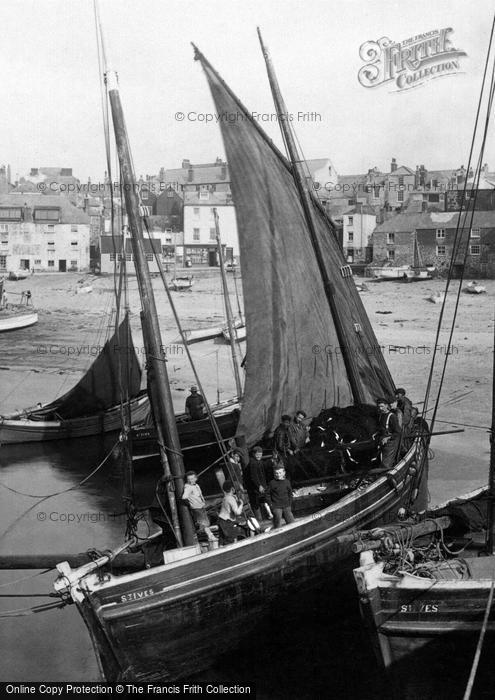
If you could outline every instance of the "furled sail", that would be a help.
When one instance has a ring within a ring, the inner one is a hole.
[[[85,374],[77,384],[65,394],[51,403],[30,414],[31,418],[41,420],[46,417],[55,415],[63,419],[70,419],[97,414],[120,403],[121,399],[125,401],[127,397],[134,397],[139,393],[141,382],[141,370],[132,340],[127,316],[125,316],[116,333],[111,336]]]
[[[290,166],[258,125],[201,53],[197,53],[207,77],[220,122],[229,168],[239,236],[247,330],[247,373],[239,430],[250,444],[274,430],[279,423],[281,414],[305,410],[309,416],[315,416],[325,407],[346,406],[354,402],[370,403],[378,396],[393,393],[394,385],[328,217],[317,202],[313,204],[317,235],[332,285],[331,291],[345,338],[340,342]],[[358,388],[358,396],[353,395],[351,384]],[[347,368],[342,353],[347,351]],[[349,365],[354,376],[349,382]]]

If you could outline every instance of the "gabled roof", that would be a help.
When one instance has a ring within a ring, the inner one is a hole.
[[[415,172],[410,168],[406,166],[402,165],[395,169],[397,170],[392,171],[387,175],[392,176],[413,175],[415,175]]]

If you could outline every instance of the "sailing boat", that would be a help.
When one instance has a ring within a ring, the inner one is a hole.
[[[332,604],[338,605],[340,591],[331,584],[349,569],[357,529],[392,520],[400,507],[417,499],[425,458],[423,434],[417,434],[406,454],[388,472],[378,469],[330,477],[324,490],[305,488],[294,501],[295,523],[202,554],[188,531],[182,540],[187,546],[165,551],[163,565],[122,576],[100,572],[113,554],[73,571],[67,562],[60,563],[56,590],[66,599],[72,600],[85,620],[106,679],[173,680],[205,668],[262,625],[270,614],[283,609],[288,617],[297,609],[290,604],[291,596],[300,597],[323,585],[330,592]],[[301,176],[291,150],[291,164],[284,158],[205,58],[197,49],[196,57],[204,68],[218,115],[243,114],[233,123],[221,118],[223,138],[232,174],[232,188],[239,229],[248,339],[246,383],[237,437],[250,446],[275,430],[283,412],[294,412],[303,406],[310,416],[317,416],[325,406],[349,407],[373,402],[376,396],[393,393],[393,382],[359,298],[349,267],[345,263],[330,221]],[[126,180],[126,200],[135,246],[139,247],[140,229],[133,176],[115,75],[106,73],[122,171]],[[180,494],[180,455],[169,418],[166,454],[176,460],[173,473]],[[268,53],[263,49],[273,89],[279,94]],[[146,260],[137,273],[141,285],[146,286]],[[158,407],[153,414],[162,421],[171,413]],[[339,349],[335,352],[318,353],[318,347]]]
[[[20,304],[10,305],[6,308],[4,293],[5,278],[0,278],[0,332],[16,330],[28,327],[38,322],[38,314],[32,307],[24,306]]]
[[[121,426],[120,409],[121,394],[118,369],[120,360],[123,354],[129,364],[129,375],[130,413],[133,424],[145,421],[149,412],[149,403],[146,391],[141,390],[141,371],[130,334],[129,322],[126,315],[117,331],[108,340],[95,360],[77,384],[62,396],[47,404],[40,405],[10,414],[0,416],[0,444],[10,444],[92,436],[118,430]]]
[[[407,270],[404,271],[404,281],[406,282],[419,281],[429,279],[431,279],[431,271],[428,267],[424,266],[418,242],[417,233],[415,233],[413,240],[414,251],[413,266]]]

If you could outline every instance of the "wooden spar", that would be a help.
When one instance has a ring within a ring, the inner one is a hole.
[[[288,112],[280,90],[278,82],[268,50],[263,41],[259,27],[257,32],[264,57],[273,98],[279,119],[278,120],[292,166],[292,171],[310,234],[311,242],[323,282],[326,295],[334,321],[338,339],[355,403],[365,403],[365,398],[360,385],[357,380],[358,374],[351,348],[334,299],[333,286],[326,268],[322,251],[318,239],[316,225],[313,212],[311,195],[301,165],[301,161],[292,131],[287,116]]]
[[[236,350],[236,336],[231,305],[230,301],[222,250],[220,235],[219,220],[217,209],[213,208],[217,245],[222,284],[227,323],[232,357],[234,375],[236,386],[237,395],[240,400],[242,397],[242,387],[239,370],[238,361]]]
[[[236,297],[238,312],[241,323],[242,324],[244,324],[243,315],[240,302],[237,284],[237,279],[236,275],[235,266],[233,266],[232,269],[232,273],[234,284],[235,289]]]
[[[382,537],[386,535],[392,538],[402,530],[406,530],[408,538],[413,539],[437,532],[449,528],[452,524],[452,519],[448,516],[440,516],[442,517],[428,519],[417,524],[400,523],[387,525],[386,528],[378,528],[360,533],[364,540],[356,542],[351,549],[356,553],[380,548],[382,544]],[[367,537],[371,539],[366,540]]]
[[[137,279],[142,308],[142,325],[148,372],[148,380],[154,388],[150,393],[154,416],[159,432],[163,433],[164,443],[162,464],[166,478],[173,475],[178,493],[182,494],[184,467],[175,418],[160,330],[150,275],[144,247],[143,227],[139,209],[139,200],[121,101],[115,72],[106,70],[106,78],[115,134],[117,149],[123,182],[126,207],[131,233],[131,239]],[[179,499],[169,498],[172,518],[177,539],[180,544],[191,545],[195,543],[196,538],[189,510],[186,504]],[[171,491],[173,482],[169,481]]]
[[[35,554],[31,555],[19,554],[4,554],[0,555],[0,570],[19,570],[30,569],[37,570],[54,568],[61,562],[68,562],[71,567],[75,569],[90,563],[92,560],[87,553],[74,554],[60,553],[58,554]],[[116,556],[111,565],[113,570],[131,570],[142,571],[145,563],[144,555],[140,553],[133,554],[123,553]]]
[[[492,418],[490,434],[490,453],[489,476],[488,485],[489,503],[487,529],[487,549],[490,554],[495,554],[495,323],[494,326],[494,344],[493,361],[492,384]]]

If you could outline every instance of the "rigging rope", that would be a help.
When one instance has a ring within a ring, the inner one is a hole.
[[[462,700],[468,700],[470,699],[475,679],[478,667],[486,631],[487,627],[493,599],[495,584],[495,579],[492,579],[491,586],[485,611],[484,618],[473,661],[470,674],[464,695]]]

